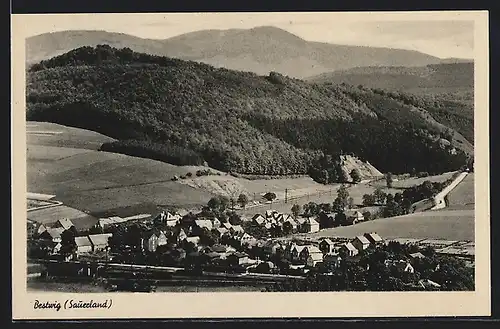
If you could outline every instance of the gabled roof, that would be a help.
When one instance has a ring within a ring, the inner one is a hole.
[[[221,235],[227,233],[228,231],[226,228],[222,227],[214,229],[219,232]]]
[[[71,220],[66,218],[62,219],[59,219],[56,224],[57,225],[58,225],[66,230],[74,226]]]
[[[364,217],[362,213],[357,210],[348,210],[344,212],[347,217],[353,217],[357,219],[360,219]]]
[[[363,244],[370,244],[370,242],[365,236],[359,235],[361,236],[357,236],[356,239],[357,240],[358,240]]]
[[[343,246],[349,250],[352,251],[357,251],[357,250],[354,245],[350,242],[346,243]]]
[[[42,232],[44,233],[46,232],[50,237],[54,239],[56,238],[60,238],[62,233],[66,230],[65,229],[61,227],[54,228],[46,227],[46,231]]]
[[[92,244],[88,236],[82,236],[80,237],[75,237],[75,243],[77,247],[92,246]]]
[[[329,245],[334,245],[334,242],[331,240],[327,238],[323,239],[320,243],[320,244],[323,243],[323,242],[328,244]]]
[[[194,236],[192,237],[188,237],[187,236],[186,241],[191,242],[196,244],[200,241],[200,237],[198,236]]]
[[[244,230],[241,225],[233,225],[232,228],[234,231],[239,232],[244,232]]]
[[[208,220],[196,220],[194,221],[197,226],[201,228],[206,228],[212,231],[213,225],[212,221]]]
[[[229,229],[233,226],[228,222],[224,223],[222,223],[222,226],[227,229]]]
[[[97,234],[89,235],[88,237],[91,242],[94,246],[97,245],[107,245],[108,241],[108,240],[112,235],[111,233],[108,233],[104,234]]]
[[[415,253],[413,253],[409,254],[410,257],[415,258],[425,258],[425,255],[421,254],[423,253],[417,252]]]
[[[308,221],[310,225],[319,225],[319,224],[314,218],[310,217],[309,219],[308,217]]]
[[[375,242],[379,242],[384,240],[377,234],[378,233],[373,232],[371,233],[365,234],[365,236]]]
[[[309,254],[316,253],[322,253],[320,249],[318,247],[311,245],[306,245],[305,247],[304,245],[304,250],[307,250]]]
[[[297,223],[298,221],[298,224],[304,224],[307,220],[306,218],[302,217],[298,217],[296,220]]]
[[[323,255],[320,253],[312,253],[307,257],[309,257],[314,261],[322,261],[323,259]]]
[[[307,246],[299,245],[295,245],[293,248],[299,253],[303,251],[303,249]]]

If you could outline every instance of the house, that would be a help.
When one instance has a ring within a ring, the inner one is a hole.
[[[228,233],[229,232],[226,228],[222,227],[220,227],[213,230],[213,231],[220,236],[219,237],[219,238],[223,236],[223,235]]]
[[[167,211],[165,221],[164,221],[167,225],[167,226],[171,227],[175,226],[181,221],[182,217],[177,213],[173,214]]]
[[[373,233],[365,233],[364,235],[370,243],[375,244],[375,245],[383,243],[383,239],[375,232],[371,232]]]
[[[226,230],[231,230],[232,226],[229,222],[224,222],[226,223],[222,223],[221,227],[222,225],[222,227],[228,229]]]
[[[264,218],[261,214],[257,214],[253,216],[252,221],[258,225],[261,226],[266,223],[266,218]]]
[[[185,229],[180,229],[180,230],[177,236],[177,243],[179,243],[186,239],[188,237],[185,231],[183,230]]]
[[[416,253],[412,253],[408,255],[413,259],[421,259],[425,258],[425,255],[421,254],[423,253],[417,252]]]
[[[346,253],[346,255],[351,257],[356,256],[359,252],[357,248],[350,242],[349,242],[342,245],[341,250]]]
[[[195,220],[194,223],[194,225],[200,229],[206,229],[210,231],[214,228],[213,225],[212,221],[208,220]]]
[[[45,231],[40,234],[39,236],[41,239],[45,239],[50,240],[55,243],[61,242],[61,236],[64,231],[65,231],[63,227],[54,228],[46,227]]]
[[[112,235],[112,233],[109,233],[105,234],[93,234],[88,236],[89,241],[90,240],[92,247],[92,251],[95,252],[106,250],[108,246],[108,241],[109,239]]]
[[[361,222],[365,220],[363,214],[360,212],[356,210],[347,210],[349,211],[345,211],[346,218],[349,223],[356,224],[356,223]]]
[[[89,238],[88,236],[81,236],[79,237],[75,237],[76,252],[77,254],[88,253],[92,252],[92,243]]]
[[[361,235],[359,236],[358,236],[352,241],[352,245],[359,251],[361,251],[365,250],[370,246],[370,242],[365,236]]]
[[[389,259],[384,261],[384,263],[386,267],[395,267],[398,271],[403,272],[410,273],[414,273],[414,269],[412,265],[406,261],[402,260],[391,260]]]
[[[249,258],[247,254],[245,253],[238,252],[234,252],[227,256],[228,263],[231,265],[240,265],[245,264],[249,262]]]
[[[414,273],[414,267],[409,263],[405,261],[399,261],[394,263],[393,262],[393,266],[397,266],[395,267],[400,271],[407,273]]]
[[[324,254],[328,254],[332,252],[334,248],[334,242],[331,240],[327,238],[324,238],[319,244],[319,248],[322,252]]]
[[[157,236],[158,237],[157,242],[157,246],[167,245],[168,241],[168,238],[164,231],[158,231]]]
[[[195,236],[191,237],[187,237],[185,240],[190,243],[195,244],[193,245],[198,246],[200,239],[200,237],[198,236]]]
[[[296,245],[292,248],[291,253],[291,260],[294,261],[299,261],[300,259],[300,254],[306,246]]]
[[[60,219],[52,226],[55,228],[62,228],[65,230],[66,230],[74,226],[74,225],[71,220],[70,220],[66,218],[64,219]]]
[[[275,255],[280,253],[284,251],[284,249],[282,245],[279,242],[270,240],[266,242],[263,248],[265,253]]]
[[[245,244],[252,239],[254,239],[255,238],[247,233],[244,233],[238,236],[238,240],[243,244]]]
[[[299,254],[299,258],[304,262],[308,259],[310,255],[315,254],[321,255],[321,259],[323,258],[323,254],[319,248],[315,246],[311,245],[306,245],[301,251]]]
[[[340,267],[342,259],[339,255],[335,255],[327,254],[323,256],[323,263],[327,265],[331,265],[332,267],[336,268]]]
[[[267,210],[265,214],[266,219],[274,218],[275,214],[277,214],[277,211],[275,210]]]
[[[303,225],[304,231],[305,232],[307,233],[311,233],[318,232],[320,229],[319,223],[313,218],[309,217],[310,218],[307,218]]]
[[[152,230],[144,233],[141,239],[141,249],[144,251],[155,252],[157,247],[158,247],[158,237],[155,232]]]
[[[306,260],[306,265],[309,267],[314,267],[318,264],[323,262],[323,254],[321,253],[313,253],[309,255]]]
[[[422,279],[418,281],[418,284],[424,288],[425,289],[436,289],[441,288],[441,285],[431,280],[427,279]]]
[[[244,233],[244,230],[241,225],[233,225],[230,229],[230,230],[233,234]]]
[[[219,228],[221,226],[221,222],[218,218],[214,218],[212,221],[212,224],[214,228]]]
[[[43,224],[39,225],[37,230],[37,234],[40,235],[46,231],[47,231],[48,227],[49,228],[51,227],[44,225],[46,224]]]

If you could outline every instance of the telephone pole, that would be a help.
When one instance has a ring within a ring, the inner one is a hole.
[[[288,191],[288,189],[285,189],[285,203],[287,203]]]

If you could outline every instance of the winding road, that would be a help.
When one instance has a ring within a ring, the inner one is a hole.
[[[467,172],[462,172],[456,177],[452,183],[445,188],[434,197],[434,206],[430,209],[433,210],[442,209],[446,207],[446,203],[444,199],[459,183],[463,181],[468,174]]]

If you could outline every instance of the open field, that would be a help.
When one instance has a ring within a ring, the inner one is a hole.
[[[27,169],[28,191],[53,194],[66,205],[92,213],[104,213],[113,210],[116,215],[127,216],[139,212],[156,212],[156,205],[172,205],[191,209],[206,204],[214,194],[234,194],[245,193],[251,198],[261,199],[259,195],[270,191],[277,194],[276,204],[282,201],[287,212],[291,206],[283,203],[285,190],[288,189],[288,198],[300,198],[296,202],[333,202],[337,186],[326,186],[316,183],[309,177],[253,180],[235,177],[219,172],[220,176],[195,177],[196,171],[206,167],[184,166],[177,166],[157,161],[112,153],[96,151],[101,143],[111,140],[105,136],[89,131],[48,123],[28,122]],[[49,135],[30,134],[29,131],[44,131],[63,131],[59,134]],[[193,178],[172,182],[172,177],[186,175],[189,171]],[[311,196],[319,192],[323,193],[319,199]]]
[[[95,150],[96,150],[100,147],[102,143],[107,142],[114,141],[114,139],[104,135],[91,131],[77,128],[69,127],[53,123],[28,121],[26,124],[27,136],[27,145],[44,145],[48,146]]]
[[[326,229],[310,235],[325,237],[346,237],[351,238],[369,232],[376,232],[385,238],[414,238],[423,239],[428,238],[452,240],[458,241],[467,240],[474,241],[474,210],[449,210],[446,208],[441,210],[422,212],[408,215],[389,218],[384,218],[349,226]]]
[[[401,189],[408,188],[413,186],[422,184],[424,181],[439,182],[443,182],[452,177],[455,172],[447,172],[449,173],[444,173],[440,175],[437,175],[419,178],[417,177],[413,177],[396,181],[392,183],[394,189]],[[385,179],[381,179],[376,181],[371,182],[370,185],[377,187],[382,187],[382,188],[386,187],[386,183]]]
[[[475,199],[474,177],[474,173],[471,173],[466,176],[464,180],[459,184],[448,194],[449,206],[450,207],[446,209],[474,209]]]

